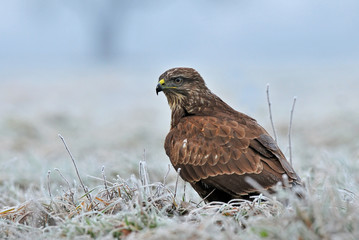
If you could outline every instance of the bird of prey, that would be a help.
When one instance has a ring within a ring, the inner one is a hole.
[[[163,92],[167,98],[171,111],[171,127],[164,144],[166,153],[175,169],[181,168],[180,173],[181,178],[190,183],[200,196],[207,201],[218,201],[227,202],[233,199],[248,199],[254,195],[259,195],[262,189],[270,191],[278,182],[284,182],[283,175],[287,175],[287,180],[290,186],[300,185],[301,181],[273,139],[264,128],[259,125],[255,119],[233,109],[208,89],[203,79],[197,71],[191,68],[172,68],[163,73],[160,77],[156,89],[156,93]],[[257,184],[248,183],[248,178],[254,180]]]

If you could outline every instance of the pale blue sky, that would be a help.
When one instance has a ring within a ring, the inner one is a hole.
[[[15,64],[23,65],[36,63],[45,64],[75,64],[98,59],[97,51],[101,25],[106,18],[110,23],[113,36],[113,52],[115,60],[125,61],[129,64],[140,64],[187,63],[199,63],[216,66],[223,65],[234,67],[239,64],[247,62],[263,64],[277,62],[282,63],[354,61],[359,63],[359,1],[352,0],[332,1],[293,0],[255,1],[153,1],[151,5],[146,1],[121,1],[116,5],[111,0],[105,1],[70,1],[18,0],[2,0],[0,11],[0,50],[1,62],[8,65]]]

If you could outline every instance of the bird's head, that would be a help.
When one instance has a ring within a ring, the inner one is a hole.
[[[172,110],[178,107],[187,108],[189,104],[190,106],[192,101],[199,98],[199,96],[208,90],[209,91],[203,79],[197,71],[191,68],[172,68],[163,73],[159,78],[159,81],[156,88],[156,93],[163,92],[166,96],[169,104]]]

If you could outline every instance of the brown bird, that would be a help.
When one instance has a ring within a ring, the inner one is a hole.
[[[165,140],[165,151],[175,169],[181,168],[180,175],[185,181],[189,182],[202,198],[206,198],[206,201],[219,201],[226,202],[237,198],[248,199],[252,195],[258,195],[263,189],[271,191],[272,187],[283,180],[283,175],[287,175],[290,186],[298,185],[301,181],[273,139],[264,128],[259,125],[255,119],[233,109],[208,89],[203,79],[197,71],[191,68],[174,68],[168,70],[161,75],[156,89],[156,93],[163,91],[167,99],[172,112],[171,121],[171,128]],[[248,182],[248,177],[258,183],[253,185]],[[262,189],[257,189],[260,185]]]

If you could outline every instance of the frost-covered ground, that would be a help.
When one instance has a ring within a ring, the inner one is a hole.
[[[29,71],[3,74],[0,83],[0,238],[97,238],[128,237],[132,239],[217,239],[247,238],[256,239],[359,239],[358,186],[359,126],[357,105],[359,101],[359,72],[351,66],[317,68],[305,66],[284,67],[283,71],[269,67],[246,66],[238,78],[232,73],[221,73],[220,69],[198,69],[207,82],[212,91],[236,108],[254,117],[271,132],[265,92],[266,84],[270,82],[274,120],[280,139],[279,144],[288,156],[287,132],[292,96],[298,96],[294,117],[293,134],[294,167],[308,187],[307,201],[299,201],[289,193],[281,193],[289,198],[289,205],[274,200],[264,203],[259,200],[255,204],[241,203],[238,207],[197,205],[201,200],[187,185],[183,199],[184,183],[180,180],[174,197],[176,174],[172,168],[163,185],[168,168],[169,161],[163,150],[163,140],[169,128],[170,113],[164,95],[156,96],[155,89],[157,78],[164,69],[142,72],[105,69],[54,71]],[[57,134],[64,137],[75,159],[82,179],[91,191],[92,198],[98,205],[90,205],[82,190],[71,160]],[[145,178],[139,174],[139,161],[146,159],[150,182],[154,184],[149,191],[140,180]],[[110,195],[105,189],[101,170],[103,165]],[[70,182],[71,192],[61,174]],[[73,191],[75,200],[70,200]]]

